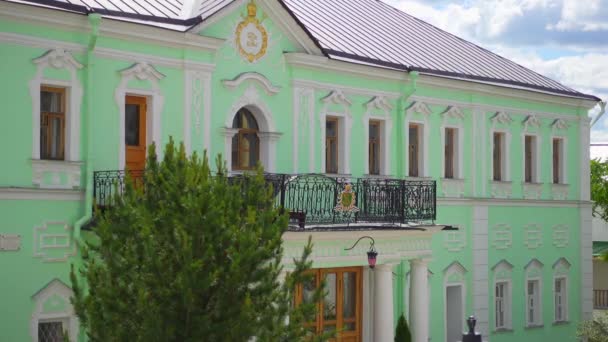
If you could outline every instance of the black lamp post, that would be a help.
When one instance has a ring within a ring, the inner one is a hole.
[[[377,257],[378,254],[374,246],[375,242],[373,238],[369,236],[363,236],[356,241],[352,247],[351,247],[344,250],[352,250],[361,240],[366,238],[371,240],[370,244],[370,248],[367,253],[369,267],[373,269],[376,265]]]
[[[463,334],[462,341],[463,342],[482,342],[482,335],[476,332],[475,331],[476,320],[474,316],[470,316],[467,320],[467,324],[469,329],[468,333]]]

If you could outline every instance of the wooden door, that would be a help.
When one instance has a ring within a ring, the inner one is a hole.
[[[361,342],[362,288],[362,267],[350,267],[348,268],[333,268],[312,270],[314,277],[311,282],[300,286],[296,293],[296,303],[310,302],[315,289],[320,286],[322,278],[326,285],[324,298],[318,304],[318,313],[315,320],[304,325],[311,331],[320,334],[324,332],[338,331],[337,338],[329,341],[334,342]]]
[[[125,107],[125,139],[126,155],[125,165],[128,170],[133,171],[143,170],[145,168],[146,154],[146,118],[147,106],[145,97],[131,96],[126,96]]]

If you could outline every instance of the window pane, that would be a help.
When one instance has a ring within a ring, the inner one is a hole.
[[[38,342],[63,342],[63,326],[61,322],[40,322],[38,325]]]
[[[444,159],[444,178],[454,178],[454,162],[455,140],[455,129],[451,128],[446,128],[445,133]]]
[[[329,273],[325,275],[326,285],[326,294],[323,301],[323,316],[324,320],[335,320],[337,313],[337,279],[335,273]]]
[[[312,303],[314,298],[314,294],[316,290],[316,276],[313,276],[309,281],[305,281],[302,286],[303,289],[302,294],[302,302],[307,303]]]
[[[326,125],[326,133],[327,137],[337,137],[337,121],[333,120],[327,120]]]
[[[525,136],[525,182],[530,183],[534,180],[532,178],[533,162],[533,137],[531,136]]]
[[[232,156],[231,155],[232,160],[232,164],[233,168],[240,168],[238,156],[239,152],[239,134],[235,134],[232,139],[232,146],[231,150]]]
[[[419,159],[419,125],[410,125],[409,130],[409,148],[408,146],[409,154],[409,176],[414,177],[418,177],[419,173],[419,167],[418,163]]]
[[[559,139],[553,139],[553,183],[557,184],[560,183],[561,173],[560,167],[561,165],[561,140]]]
[[[379,124],[376,122],[372,122],[369,126],[369,138],[374,140],[379,138]]]
[[[493,180],[497,181],[501,181],[502,179],[502,134],[500,133],[494,133],[493,140]]]
[[[40,104],[41,112],[47,112],[58,113],[63,112],[62,105],[62,100],[63,94],[60,92],[41,91],[41,99],[40,97],[41,102]]]
[[[338,122],[334,120],[327,120],[326,123],[326,173],[338,173]]]
[[[134,104],[125,104],[125,144],[128,146],[140,146],[140,105]]]
[[[352,272],[344,272],[343,275],[343,318],[346,319],[352,318],[356,318],[356,298],[357,282],[356,273]]]

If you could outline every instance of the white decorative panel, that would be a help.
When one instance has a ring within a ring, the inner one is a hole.
[[[446,231],[444,234],[444,247],[450,252],[458,252],[462,250],[466,246],[465,233],[461,231]]]
[[[568,246],[569,240],[569,230],[567,226],[563,225],[557,225],[553,227],[553,245],[558,248],[563,248]]]
[[[63,262],[67,261],[69,257],[76,255],[76,245],[72,233],[73,229],[65,222],[46,222],[40,226],[35,227],[33,236],[34,246],[34,256],[42,258],[46,262]]]
[[[451,179],[445,178],[441,180],[442,193],[444,197],[453,197],[460,198],[464,197],[465,187],[465,183],[464,179]]]
[[[507,199],[512,197],[512,183],[510,182],[506,182],[492,181],[491,184],[491,194],[493,198],[496,198]]]
[[[16,251],[20,250],[21,246],[21,236],[19,235],[4,234],[0,234],[0,251]]]
[[[568,196],[569,186],[570,185],[564,184],[552,184],[552,196],[553,200],[566,200]]]
[[[493,239],[492,246],[497,249],[507,249],[511,247],[512,243],[512,236],[511,227],[506,224],[499,224],[493,227]]]
[[[542,229],[540,225],[536,224],[529,224],[524,227],[524,244],[527,248],[531,249],[535,249],[542,246]]]
[[[525,199],[539,200],[541,198],[542,194],[542,184],[538,183],[524,183],[523,186],[523,195]]]

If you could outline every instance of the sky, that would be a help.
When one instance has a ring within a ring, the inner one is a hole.
[[[437,0],[383,0],[390,4],[414,16],[460,37],[470,41],[579,91],[597,96],[603,100],[608,100],[608,0],[459,0],[455,1]],[[608,112],[592,127],[591,138],[592,142],[608,142]],[[595,116],[599,111],[599,106],[589,112],[591,117]]]

